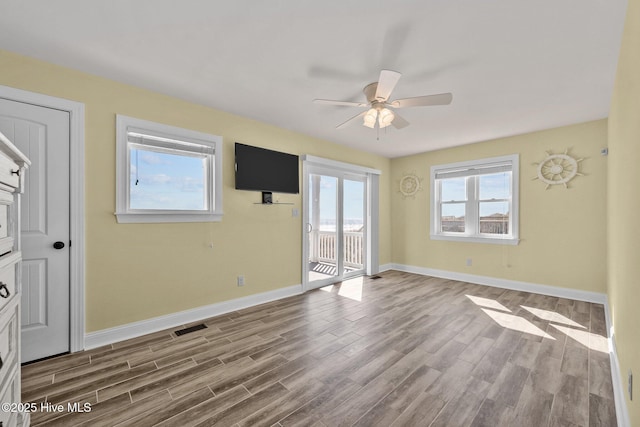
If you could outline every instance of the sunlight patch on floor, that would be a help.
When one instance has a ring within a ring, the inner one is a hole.
[[[319,288],[320,290],[331,293],[336,293],[341,296],[352,299],[358,301],[362,301],[363,291],[364,277],[360,276],[352,279],[346,280],[340,283],[330,285]]]
[[[502,327],[526,333],[539,336],[553,340],[556,339],[526,319],[515,315],[482,308],[483,311]]]
[[[584,326],[556,312],[521,305],[519,306],[533,314],[537,317],[541,319],[556,323],[558,323],[578,328],[586,329]]]
[[[549,322],[549,326],[551,326],[582,345],[592,350],[604,353],[609,353],[609,342],[607,337],[588,332],[587,327],[582,325],[559,313],[549,310],[520,305],[520,307],[540,319]],[[556,339],[525,318],[511,314],[511,310],[501,304],[495,300],[491,299],[468,295],[464,296],[480,307],[483,312],[493,319],[496,323],[502,327],[554,340]]]
[[[572,339],[592,350],[604,353],[609,353],[608,342],[607,338],[585,331],[579,330],[559,325],[552,324],[551,326],[562,332]]]
[[[482,307],[499,310],[507,312],[512,312],[509,309],[495,300],[486,298],[473,296],[469,295],[464,295],[469,299],[477,305]]]
[[[362,301],[364,277],[358,277],[356,278],[347,280],[341,283],[339,287],[338,295],[358,301]]]

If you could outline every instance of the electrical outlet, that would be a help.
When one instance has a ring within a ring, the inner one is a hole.
[[[630,401],[632,400],[633,396],[633,375],[631,369],[629,369],[628,374],[628,392]]]
[[[472,258],[467,258],[466,261],[466,266],[472,266]]]
[[[241,275],[237,277],[237,286],[244,286],[245,284],[245,279],[243,275]]]

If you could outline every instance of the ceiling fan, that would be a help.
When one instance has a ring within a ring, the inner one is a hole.
[[[388,70],[382,70],[378,82],[369,83],[363,90],[368,102],[356,102],[319,99],[314,99],[314,103],[329,105],[360,107],[369,107],[369,108],[335,127],[340,130],[363,116],[363,125],[372,128],[382,128],[392,125],[397,129],[401,129],[411,124],[395,112],[394,109],[423,106],[446,105],[451,103],[453,97],[451,93],[446,93],[413,97],[389,101],[390,96],[401,76],[399,72]]]

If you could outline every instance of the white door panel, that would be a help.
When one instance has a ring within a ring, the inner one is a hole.
[[[22,273],[22,363],[69,351],[69,112],[18,102],[0,99],[0,129],[32,162],[26,178],[21,210],[22,250],[23,254]],[[55,241],[65,243],[62,249],[54,249]]]

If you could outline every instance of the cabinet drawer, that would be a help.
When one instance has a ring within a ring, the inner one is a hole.
[[[1,392],[0,399],[0,403],[18,403],[21,401],[20,390],[19,372],[16,364],[13,368],[11,374]],[[12,427],[17,425],[18,415],[17,410],[23,408],[18,408],[19,404],[14,407],[9,407],[10,411],[0,411],[0,422],[3,427]]]
[[[18,165],[12,160],[3,153],[0,153],[0,182],[11,187],[16,188],[19,186],[19,177],[20,169]]]
[[[18,364],[17,357],[18,351],[17,347],[18,339],[18,305],[13,303],[10,309],[5,309],[0,316],[0,357],[2,361],[2,366],[0,369],[0,387],[4,386],[7,380],[7,374]]]
[[[4,204],[0,204],[0,240],[7,237],[9,233],[8,234],[9,223],[8,218],[9,206]]]
[[[15,298],[16,294],[16,282],[15,278],[16,274],[15,263],[12,263],[0,269],[0,311],[11,301]]]
[[[14,199],[14,195],[11,193],[6,191],[0,190],[0,255],[2,255],[13,250],[14,242],[13,233],[10,229],[12,226],[12,222],[10,218],[13,213],[12,206]]]

